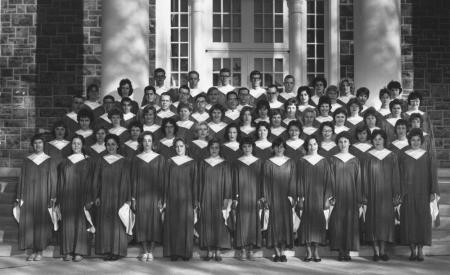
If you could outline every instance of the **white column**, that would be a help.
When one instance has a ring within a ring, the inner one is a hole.
[[[307,60],[306,46],[307,42],[306,13],[306,0],[288,0],[289,16],[289,73],[293,75],[296,79],[296,81],[299,85],[303,85],[307,83],[307,76],[306,72]]]
[[[380,89],[387,85],[390,80],[401,81],[401,7],[400,0],[359,0],[354,2],[354,38],[355,60],[354,75],[355,73],[355,89],[363,86],[368,87],[371,93],[369,103],[378,107],[379,105],[378,94]]]
[[[340,30],[339,9],[340,7],[339,0],[329,0],[325,7],[325,21],[326,25],[325,44],[326,49],[325,52],[325,73],[329,85],[338,85],[340,80]]]
[[[211,37],[206,33],[212,31],[210,27],[207,31],[206,27],[209,20],[206,20],[205,15],[206,17],[205,8],[206,6],[203,0],[190,0],[190,13],[191,17],[190,26],[190,69],[198,72],[200,76],[199,88],[205,90],[208,88],[207,77],[212,72],[208,71],[208,66],[205,65],[205,62],[209,62],[205,59],[206,55],[206,45],[209,45],[211,42],[206,40]],[[212,17],[211,15],[208,16]]]
[[[120,80],[124,78],[129,78],[132,82],[134,90],[133,97],[136,101],[140,102],[143,95],[143,90],[149,81],[149,48],[148,44],[149,34],[149,7],[148,0],[108,0],[102,2],[102,20],[103,24],[102,35],[102,54],[101,95],[111,94],[118,98],[117,89]]]
[[[166,72],[166,83],[170,84],[170,74],[171,70],[170,59],[171,51],[170,42],[171,42],[170,38],[171,32],[170,33],[171,21],[170,13],[171,5],[171,1],[165,0],[155,0],[155,19],[156,23],[155,30],[155,68],[163,68]],[[154,72],[149,72],[152,74]],[[151,83],[152,85],[155,83]]]

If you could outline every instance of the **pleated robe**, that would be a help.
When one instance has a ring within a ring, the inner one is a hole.
[[[19,234],[18,243],[19,249],[31,249],[37,251],[41,251],[45,249],[49,243],[52,236],[53,227],[48,210],[50,199],[54,197],[56,193],[56,184],[57,180],[56,163],[51,157],[47,159],[38,165],[28,158],[25,158],[17,191],[17,199],[23,200],[23,204],[20,208],[19,229]]]
[[[136,223],[135,227],[136,235],[137,242],[151,242],[162,243],[162,222],[160,210],[158,207],[158,202],[163,200],[164,178],[164,167],[166,162],[164,157],[162,155],[158,155],[147,163],[147,162],[137,156],[132,159],[131,166],[131,195],[136,201]]]
[[[238,159],[233,167],[233,199],[238,201],[236,212],[236,230],[234,236],[234,241],[235,247],[240,248],[247,246],[260,247],[262,238],[261,233],[261,226],[258,215],[258,206],[257,202],[261,197],[262,193],[261,186],[263,160],[259,159],[249,165],[248,165],[239,160]]]
[[[398,159],[395,153],[391,152],[381,160],[374,156],[368,151],[366,160],[363,165],[363,174],[362,187],[363,200],[367,202],[367,210],[365,218],[365,240],[369,242],[376,241],[394,242],[395,233],[394,218],[394,207],[393,203],[394,199],[400,195],[400,185]]]
[[[224,144],[222,144],[221,148],[221,152],[223,156],[229,163],[233,163],[234,162],[242,155],[242,151],[240,148],[236,150],[233,149],[229,147]]]
[[[269,248],[277,247],[283,244],[287,247],[292,247],[294,242],[293,231],[293,225],[292,206],[288,196],[291,196],[294,200],[297,196],[296,184],[296,173],[295,160],[289,159],[280,166],[274,163],[269,159],[264,163],[263,170],[263,176],[262,180],[263,188],[263,196],[269,204],[269,213],[270,211],[267,233],[267,242],[266,246]]]
[[[188,150],[188,155],[196,161],[199,162],[199,161],[204,159],[207,158],[208,154],[208,150],[206,145],[204,148],[202,148],[200,147],[192,141],[189,143]]]
[[[400,210],[400,239],[402,244],[407,245],[412,244],[427,245],[431,245],[432,233],[432,221],[430,211],[430,194],[439,194],[439,190],[437,178],[437,167],[434,159],[430,153],[426,152],[420,158],[416,159],[404,153],[399,157],[402,203]]]
[[[222,212],[222,209],[224,205],[224,199],[232,199],[232,190],[231,171],[229,163],[226,160],[212,167],[206,160],[201,160],[199,166],[199,195],[200,207],[199,230],[200,248],[205,249],[211,248],[218,249],[231,249],[231,244],[230,235],[225,223]]]
[[[100,198],[100,206],[96,208],[96,233],[95,254],[109,254],[121,256],[126,256],[128,241],[124,226],[119,217],[118,212],[125,202],[130,200],[130,166],[129,161],[124,157],[110,164],[102,157],[96,163],[93,178],[93,191],[91,201],[95,201],[96,198]]]
[[[331,167],[332,175],[334,179],[332,187],[332,195],[336,201],[329,222],[330,250],[359,250],[359,205],[362,201],[361,194],[361,170],[359,160],[355,157],[345,162],[334,156],[329,159]]]
[[[300,198],[304,197],[304,207],[298,234],[299,238],[300,244],[304,245],[308,243],[312,243],[325,244],[326,240],[326,221],[323,210],[325,205],[325,201],[331,197],[331,188],[334,180],[328,160],[324,158],[319,161],[314,165],[301,157],[298,164],[298,169],[297,173],[298,177],[298,181],[297,191]]]
[[[84,206],[88,201],[90,189],[89,183],[92,172],[92,168],[93,164],[91,160],[87,158],[74,164],[68,159],[63,160],[59,169],[56,195],[57,203],[60,207],[62,219],[61,238],[60,250],[62,255],[71,254],[88,255],[89,251],[87,225],[87,221],[84,212]]]
[[[55,163],[56,167],[58,167],[60,163],[70,155],[72,151],[70,141],[67,145],[60,149],[47,142],[44,146],[44,152],[51,157],[53,162]]]
[[[164,257],[171,256],[176,256],[188,258],[192,258],[193,248],[193,237],[194,221],[193,206],[197,199],[197,191],[198,177],[197,164],[193,159],[178,166],[172,159],[169,159],[166,164],[164,196],[166,204],[165,216],[164,220],[163,253]]]

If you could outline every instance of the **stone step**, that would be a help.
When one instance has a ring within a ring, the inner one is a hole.
[[[17,184],[19,180],[19,178],[13,177],[0,177],[0,193],[3,192],[15,192],[16,190]]]
[[[440,204],[439,206],[440,216],[443,217],[449,217],[450,215],[450,204]]]
[[[16,198],[16,193],[14,192],[2,192],[4,193],[0,193],[0,203],[7,204],[9,203],[11,206],[12,204]]]
[[[9,229],[0,229],[0,243],[17,243],[18,239],[18,233],[17,229],[13,230]]]
[[[439,187],[440,199],[439,203],[442,204],[450,204],[450,184],[440,184]]]
[[[440,223],[439,227],[433,228],[436,230],[450,230],[450,217],[442,217],[441,215],[440,219]]]

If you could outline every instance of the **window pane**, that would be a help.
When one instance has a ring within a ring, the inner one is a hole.
[[[188,59],[181,59],[180,62],[180,71],[188,71]]]
[[[308,30],[307,33],[307,41],[313,43],[315,42],[315,32],[312,30]]]
[[[223,15],[223,24],[222,26],[227,28],[231,27],[231,20],[230,15]]]
[[[307,62],[307,71],[309,72],[313,72],[317,71],[315,69],[315,61],[312,59],[308,59]]]
[[[308,15],[307,18],[307,28],[314,28],[315,26],[315,19],[314,15]]]
[[[223,0],[223,12],[230,12],[231,10],[231,1],[229,0]]]
[[[178,5],[178,0],[172,0],[171,3],[171,12],[175,12],[179,10]]]
[[[188,10],[188,0],[180,0],[180,11],[185,12],[189,11]]]
[[[275,72],[283,72],[283,59],[280,59],[276,58],[275,61]]]
[[[221,25],[221,15],[219,14],[214,14],[213,17],[213,27],[220,27]]]
[[[221,33],[220,29],[213,29],[213,42],[221,42]]]
[[[283,11],[283,0],[275,0],[275,12],[278,13],[282,13]]]
[[[187,57],[188,55],[188,44],[186,43],[184,43],[180,45],[180,56],[182,56]]]
[[[275,85],[280,86],[284,85],[283,84],[283,74],[275,74]]]
[[[265,58],[264,61],[264,71],[268,72],[272,72],[273,68],[273,60],[270,58]]]
[[[269,43],[273,42],[273,30],[271,29],[264,29],[264,41],[265,43]]]
[[[318,15],[316,20],[317,28],[324,28],[324,16],[322,15]]]
[[[179,74],[173,73],[172,73],[171,76],[172,82],[176,85],[174,86],[178,86],[179,85],[178,78],[179,80],[178,75]]]
[[[262,28],[263,26],[263,16],[261,15],[255,15],[254,18],[254,27],[257,28]]]
[[[237,43],[241,42],[241,31],[239,30],[233,30],[233,41],[231,42],[237,42]]]
[[[324,60],[322,59],[318,59],[317,62],[317,72],[324,72]]]
[[[240,14],[238,15],[233,15],[233,19],[232,17],[233,23],[233,27],[240,27],[241,25],[241,16]]]
[[[241,86],[241,74],[237,73],[233,74],[233,79],[232,83],[234,83],[231,85],[236,86]]]
[[[257,13],[262,13],[263,9],[262,11],[262,4],[263,4],[261,0],[254,0],[254,12]]]
[[[282,43],[283,41],[283,31],[282,29],[279,29],[275,30],[275,42],[278,43]]]
[[[264,17],[264,28],[273,28],[273,15],[271,14],[265,14]]]
[[[188,15],[186,14],[182,14],[181,17],[181,25],[179,26],[184,27],[188,27]]]
[[[184,42],[188,42],[188,29],[181,29],[180,32],[181,32],[180,35],[180,41]]]
[[[233,66],[232,68],[234,72],[240,72],[241,70],[241,59],[239,58],[233,58]]]
[[[213,12],[220,12],[221,8],[221,0],[214,0],[213,3]]]
[[[268,86],[272,84],[273,82],[273,78],[271,74],[264,74],[264,86]]]
[[[223,42],[231,42],[231,34],[229,29],[223,29]]]
[[[178,37],[178,30],[176,29],[172,29],[171,32],[171,41],[173,42],[177,42],[179,40]]]
[[[263,71],[263,62],[262,58],[255,58],[254,61],[254,66],[255,70],[262,71]]]
[[[317,0],[316,3],[317,7],[316,8],[316,12],[319,14],[324,14],[324,2],[321,0]]]
[[[255,43],[259,43],[263,42],[263,33],[262,29],[255,29],[254,33],[254,37]]]
[[[278,28],[282,28],[283,26],[283,16],[281,15],[275,15],[275,27]]]
[[[263,0],[263,5],[264,13],[272,13],[273,11],[273,5],[272,1],[274,0]]]
[[[324,43],[324,31],[322,30],[318,30],[317,33],[317,38],[316,36],[317,42],[318,43]]]
[[[179,55],[178,50],[178,45],[176,44],[172,44],[171,47],[171,56],[176,57]]]
[[[173,71],[177,71],[179,70],[178,65],[179,65],[178,60],[179,59],[171,59],[171,70]]]
[[[221,68],[221,62],[220,58],[213,58],[213,71],[219,71]]]
[[[231,69],[231,59],[227,58],[224,58],[222,61],[222,65],[223,63],[222,67],[225,68]]]
[[[320,58],[320,57],[323,58],[324,56],[324,45],[317,45],[317,57]]]
[[[178,24],[178,15],[172,15],[171,18],[172,19],[171,21],[171,25],[172,27],[176,27],[180,26]]]
[[[315,13],[315,1],[307,1],[307,12],[308,14],[312,13],[311,14]]]
[[[213,86],[217,86],[219,82],[219,77],[218,73],[214,73],[213,76]]]
[[[180,77],[180,85],[187,85],[188,83],[188,76],[185,72],[184,74],[181,74]]]
[[[232,3],[232,7],[233,13],[240,13],[241,11],[241,1],[239,0],[233,0]]]
[[[315,46],[313,45],[308,45],[307,48],[307,56],[311,56],[311,57],[315,55]]]

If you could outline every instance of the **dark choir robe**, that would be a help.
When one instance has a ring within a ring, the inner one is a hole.
[[[331,166],[332,176],[334,180],[332,187],[332,196],[336,201],[330,217],[329,225],[330,245],[331,250],[359,250],[359,205],[362,201],[361,192],[361,172],[359,160],[350,154],[338,154],[331,157],[329,161]]]
[[[86,149],[86,154],[88,155],[95,160],[96,160],[102,157],[107,154],[106,147],[104,144],[100,144],[96,143],[84,149]]]
[[[72,112],[67,113],[63,118],[62,120],[66,126],[67,128],[68,133],[68,137],[70,138],[74,135],[75,131],[79,130],[80,128],[77,118],[77,113],[76,113],[72,111]]]
[[[433,131],[433,129],[430,117],[429,116],[427,113],[419,110],[420,111],[406,111],[404,114],[404,119],[408,121],[409,121],[409,117],[414,113],[418,113],[422,116],[423,120],[423,121],[421,129],[425,132],[429,134],[434,138]]]
[[[136,203],[136,225],[135,229],[136,235],[137,242],[151,242],[162,243],[162,223],[160,210],[158,204],[162,202],[163,197],[165,160],[163,156],[154,152],[142,153],[137,155],[132,159],[131,166],[131,197],[135,199]]]
[[[194,139],[194,133],[195,125],[194,121],[189,120],[185,121],[181,121],[181,120],[176,122],[178,126],[177,138],[178,137],[179,137],[183,138],[186,143],[188,143],[192,140]]]
[[[161,138],[158,143],[157,148],[158,153],[162,155],[165,159],[168,159],[176,155],[176,154],[173,142],[174,142],[175,138],[168,139],[166,138]]]
[[[234,142],[227,142],[223,144],[222,145],[221,152],[223,156],[229,163],[233,163],[242,155],[242,151],[238,142],[236,141]]]
[[[303,146],[304,142],[304,140],[300,138],[296,140],[288,139],[286,140],[286,144],[285,155],[290,158],[296,161],[296,162],[305,155],[305,151]]]
[[[434,158],[430,153],[423,150],[414,150],[410,149],[401,154],[399,160],[401,185],[402,203],[400,209],[400,235],[401,243],[405,245],[413,244],[426,245],[431,245],[432,231],[432,221],[430,211],[430,194],[439,194],[436,164]]]
[[[105,127],[103,128],[108,129],[112,127],[112,123],[110,119],[108,117],[108,113],[104,113],[95,120],[93,124],[94,124],[94,127],[92,128],[96,128]]]
[[[296,186],[297,188],[296,166],[293,160],[285,156],[282,157],[272,157],[265,162],[263,168],[263,176],[262,180],[263,188],[263,196],[267,201],[269,206],[270,216],[267,231],[267,247],[270,248],[277,247],[283,244],[287,247],[292,247],[294,242],[293,231],[293,225],[292,206],[288,196],[295,200],[297,196]]]
[[[164,186],[165,184],[164,199],[166,206],[164,221],[163,252],[164,256],[177,256],[191,259],[193,251],[194,225],[194,206],[197,202],[197,186],[198,182],[197,169],[197,164],[193,159],[187,156],[176,156],[169,159],[166,164]]]
[[[241,134],[241,138],[248,137],[254,137],[256,128],[252,126],[241,126],[240,128]]]
[[[340,126],[335,125],[335,135],[337,135],[343,132],[350,132],[350,128],[344,125]]]
[[[315,122],[318,128],[323,122],[331,122],[333,121],[333,117],[329,115],[325,116],[322,116],[320,115],[316,117]]]
[[[261,182],[262,176],[263,160],[257,158],[253,156],[243,156],[238,159],[233,167],[233,199],[238,201],[236,212],[236,230],[234,236],[235,247],[239,248],[243,248],[250,245],[254,247],[260,247],[262,238],[261,233],[261,224],[258,215],[258,201],[261,197]]]
[[[52,224],[48,210],[50,200],[55,197],[57,178],[56,163],[51,157],[44,153],[37,154],[33,154],[25,158],[17,191],[17,199],[23,203],[20,208],[19,229],[19,234],[18,243],[19,249],[31,249],[41,251],[47,247],[52,236]]]
[[[124,146],[123,145],[130,137],[129,131],[124,127],[120,126],[116,128],[111,128],[107,131],[111,134],[114,134],[118,136],[120,141],[120,146]]]
[[[334,113],[337,109],[343,107],[343,105],[341,103],[337,102],[331,104],[330,113]]]
[[[287,102],[288,100],[292,98],[296,98],[297,94],[297,92],[296,91],[288,92],[283,91],[283,92],[280,93],[278,97],[278,100],[283,103]]]
[[[230,109],[225,112],[224,117],[223,119],[226,124],[234,123],[238,123],[239,121],[240,115],[240,111],[237,109],[235,109],[233,110]]]
[[[151,125],[147,125],[143,124],[143,132],[147,132],[146,131],[150,132],[154,134],[154,138],[156,142],[157,141],[163,138],[163,135],[160,124],[155,123]]]
[[[58,167],[59,163],[71,154],[72,148],[71,150],[71,145],[70,141],[64,140],[56,140],[56,139],[46,143],[44,147],[44,152],[52,158],[53,162],[55,162],[56,167]]]
[[[169,109],[168,110],[164,110],[160,109],[157,113],[158,114],[156,114],[158,118],[162,120],[162,119],[167,118],[173,118],[175,119],[177,115],[176,114],[176,113]]]
[[[339,152],[339,149],[337,145],[334,141],[328,142],[324,142],[322,141],[318,150],[318,153],[328,159],[332,158],[331,157]]]
[[[318,129],[317,127],[309,126],[304,126],[302,130],[302,134],[301,134],[300,138],[304,140],[308,137],[317,134],[315,135],[319,134]]]
[[[395,124],[399,118],[388,118],[382,120],[382,125],[383,123],[382,129],[386,132],[388,141],[387,139],[388,144],[389,144],[394,140],[396,139]]]
[[[281,112],[282,116],[284,116],[284,106],[283,102],[281,102],[277,100],[273,101],[275,102],[270,102],[269,100],[269,105],[271,110],[277,109],[278,110]]]
[[[397,200],[400,195],[400,188],[399,169],[397,155],[388,149],[379,150],[373,149],[368,152],[366,160],[362,166],[363,171],[362,187],[363,199],[367,204],[367,210],[365,218],[365,236],[367,242],[377,241],[394,242],[394,200]]]
[[[315,111],[316,107],[310,104],[306,105],[298,105],[298,107],[297,108],[301,115],[302,118],[304,115],[305,110],[308,109],[314,109]]]
[[[388,108],[381,108],[377,109],[377,115],[380,119],[384,119],[388,117],[391,113],[389,106],[386,107]]]
[[[132,100],[131,103],[131,112],[135,114],[137,114],[139,110],[139,105],[136,101]],[[115,102],[115,108],[121,110],[122,110],[121,100]]]
[[[277,128],[271,127],[271,132],[268,138],[268,140],[273,141],[278,138],[283,138],[281,139],[286,140],[288,136],[288,133],[286,128],[281,126],[279,127],[275,127]]]
[[[258,140],[256,141],[255,142],[255,146],[253,151],[255,151],[253,153],[255,157],[265,160],[269,159],[272,155],[272,147],[271,149],[272,144],[270,141],[266,140]]]
[[[213,248],[214,249],[231,249],[231,244],[230,235],[224,221],[222,210],[224,207],[224,200],[231,200],[232,196],[232,178],[230,164],[224,158],[208,158],[201,161],[199,165],[199,197],[200,207],[199,232],[199,244],[200,248],[205,249]]]
[[[136,122],[138,119],[138,117],[132,112],[128,113],[124,113],[123,116],[124,117],[122,122],[122,126],[128,129],[128,126],[132,123]]]
[[[408,141],[407,139],[401,140],[395,139],[397,140],[393,140],[387,148],[393,152],[399,157],[401,153],[405,151],[410,148],[409,145]]]
[[[130,165],[129,160],[120,155],[111,155],[107,154],[96,162],[92,182],[93,191],[91,195],[91,201],[95,201],[96,197],[100,199],[100,206],[96,208],[96,226],[95,249],[95,254],[109,254],[121,256],[126,256],[128,241],[124,226],[119,217],[118,212],[125,202],[130,201]]]
[[[85,148],[90,146],[94,144],[96,139],[92,129],[84,130],[79,129],[74,133],[83,136],[84,140],[84,146]]]
[[[355,116],[357,117],[348,117],[346,121],[345,126],[349,128],[349,132],[353,140],[355,140],[357,139],[355,135],[356,133],[356,128],[364,124],[363,119],[363,117],[359,116]]]
[[[198,139],[190,142],[188,148],[188,155],[196,161],[198,162],[201,160],[206,159],[209,154],[207,147],[208,143],[207,141]]]
[[[303,212],[299,229],[299,235],[300,244],[304,245],[312,242],[320,244],[325,244],[326,240],[326,220],[324,214],[324,209],[325,203],[331,196],[331,189],[334,179],[332,175],[329,163],[325,158],[319,155],[307,155],[299,160],[297,173],[298,177],[298,195],[300,198],[304,198],[303,206]]]
[[[208,126],[210,130],[210,136],[219,140],[223,142],[225,139],[224,135],[227,124],[228,123],[226,123],[222,121],[219,123],[215,123],[211,121],[211,122],[208,123]]]
[[[337,102],[343,105],[347,105],[347,104],[350,99],[355,97],[354,95],[350,94],[349,95],[339,96],[337,100]]]
[[[83,105],[82,108],[90,109],[89,110],[93,112],[94,121],[98,118],[103,114],[105,113],[105,111],[102,105],[101,106],[98,102],[94,102],[86,100]]]
[[[139,153],[139,143],[138,141],[134,141],[130,139],[131,140],[126,141],[122,147],[121,150],[121,154],[125,157],[131,160],[133,157]]]
[[[296,121],[298,119],[294,118],[286,118],[282,120],[282,124],[281,125],[287,129],[290,122],[292,121]]]
[[[62,255],[71,254],[88,255],[89,253],[87,222],[84,211],[85,204],[89,202],[89,193],[91,192],[90,179],[92,175],[92,167],[93,163],[88,157],[81,154],[74,154],[63,160],[60,166],[57,185],[56,202],[60,207],[62,219],[61,238],[61,245],[60,247]]]
[[[191,115],[191,118],[197,123],[199,123],[207,121],[209,118],[209,113],[205,111],[206,112],[200,113],[196,112]]]
[[[259,101],[262,100],[267,100],[266,91],[265,89],[261,87],[257,87],[256,89],[251,88],[250,90],[249,88],[249,92],[251,99],[251,104],[255,106],[256,106]]]

